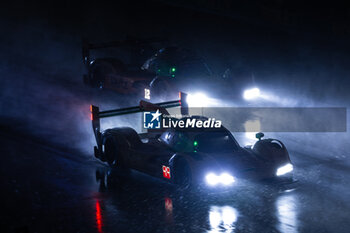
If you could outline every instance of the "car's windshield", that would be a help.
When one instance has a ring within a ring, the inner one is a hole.
[[[214,130],[207,130],[203,131],[197,130],[174,130],[168,131],[163,133],[160,139],[162,141],[172,148],[174,151],[189,152],[201,152],[205,153],[222,152],[231,152],[235,151],[239,149],[239,145],[230,132],[225,129],[216,129]]]
[[[193,142],[196,151],[207,153],[222,152],[231,152],[236,150],[239,148],[238,144],[232,136],[227,132],[221,131],[217,131],[219,132],[211,132],[203,133],[196,135]]]
[[[157,75],[164,76],[186,78],[190,76],[196,75],[200,75],[209,76],[211,72],[206,63],[203,62],[201,58],[197,57],[193,52],[188,50],[176,47],[168,47],[162,49],[157,53],[147,60],[142,67],[142,69],[157,73]]]

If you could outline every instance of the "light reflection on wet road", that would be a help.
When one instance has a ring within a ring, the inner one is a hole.
[[[235,222],[237,221],[238,213],[236,209],[230,206],[211,206],[208,215],[209,215],[210,231],[207,232],[219,232],[221,228],[222,229],[225,229],[225,232],[230,233],[230,232],[234,232],[235,226]]]
[[[131,172],[126,176],[120,170],[111,171],[107,168],[97,170],[99,189],[103,197],[103,201],[108,203],[102,214],[110,225],[103,227],[107,232],[122,226],[121,222],[110,220],[122,214],[129,219],[128,224],[124,229],[136,232],[141,230],[140,225],[158,232],[228,232],[298,232],[298,215],[297,211],[298,205],[295,195],[296,190],[288,189],[283,191],[278,187],[273,188],[256,184],[251,184],[247,187],[229,192],[220,192],[208,194],[203,191],[184,193],[178,192],[175,187],[160,183],[155,180],[137,172]]]
[[[278,228],[281,232],[288,232],[292,233],[297,232],[298,226],[297,205],[297,203],[293,194],[291,193],[287,193],[277,198],[276,202],[277,216],[279,221]]]
[[[153,178],[134,171],[129,172],[113,170],[91,158],[82,156],[73,157],[58,150],[44,147],[39,143],[22,143],[20,148],[17,140],[3,138],[2,142],[7,144],[2,153],[10,155],[16,154],[18,158],[6,157],[6,163],[2,163],[2,175],[8,177],[4,185],[3,199],[8,201],[3,205],[8,214],[2,218],[11,232],[94,232],[98,233],[119,232],[278,232],[347,232],[350,226],[348,213],[350,209],[347,200],[349,171],[338,166],[336,171],[327,163],[314,165],[315,160],[293,153],[291,158],[296,165],[296,176],[299,180],[295,189],[291,189],[256,183],[250,183],[227,192],[208,193],[204,190],[196,192],[184,193],[177,191],[175,187],[163,183]],[[341,175],[342,179],[334,180],[334,175],[326,176],[322,174],[334,174]],[[343,187],[332,191],[332,187]],[[21,172],[12,173],[13,169]]]

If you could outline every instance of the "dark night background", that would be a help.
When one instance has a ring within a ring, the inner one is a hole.
[[[229,201],[205,199],[205,204],[163,192],[156,194],[160,186],[136,173],[131,180],[136,186],[127,186],[126,190],[100,191],[107,188],[95,181],[95,171],[99,169],[106,170],[106,166],[94,160],[92,151],[94,140],[89,119],[89,105],[93,103],[105,108],[134,105],[136,99],[88,88],[81,82],[84,71],[81,55],[82,37],[97,42],[125,38],[129,36],[143,38],[158,36],[168,38],[169,44],[193,49],[211,66],[215,74],[220,75],[229,67],[236,81],[253,79],[256,83],[279,96],[283,106],[292,107],[350,107],[350,58],[349,54],[350,24],[350,6],[340,1],[260,1],[256,0],[240,1],[221,0],[217,1],[114,1],[76,2],[64,0],[34,1],[13,1],[0,3],[0,88],[1,184],[3,206],[0,222],[5,232],[213,232],[217,231],[238,232],[348,232],[350,228],[349,221],[349,160],[350,138],[348,132],[319,134],[307,133],[283,134],[297,168],[296,175],[300,182],[300,188],[288,194],[272,192],[263,188],[245,190],[246,195],[235,194]],[[229,226],[220,226],[216,229],[212,228],[208,214],[218,206],[228,206],[239,213]],[[135,194],[146,187],[134,180],[145,180],[153,187],[141,195]],[[172,214],[164,213],[164,198],[173,202]],[[126,54],[120,53],[122,59],[131,60]],[[123,119],[124,123],[131,124],[132,119]],[[282,204],[282,214],[279,208]]]

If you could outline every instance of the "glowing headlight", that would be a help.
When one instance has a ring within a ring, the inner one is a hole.
[[[277,169],[276,174],[278,176],[280,176],[290,172],[293,171],[293,165],[289,163]]]
[[[223,173],[220,175],[215,175],[214,173],[210,173],[206,175],[206,181],[209,185],[214,186],[220,183],[224,185],[229,185],[235,182],[235,181],[234,177],[227,173]]]
[[[255,99],[256,98],[260,96],[260,89],[258,88],[254,88],[246,90],[245,90],[243,94],[244,99],[249,100]]]
[[[215,185],[219,183],[218,176],[214,175],[216,174],[211,173],[206,176],[206,180],[209,185]]]

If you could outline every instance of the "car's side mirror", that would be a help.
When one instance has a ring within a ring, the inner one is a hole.
[[[263,138],[264,137],[264,133],[260,132],[259,133],[255,133],[257,134],[255,135],[258,140],[260,141],[262,137]]]

